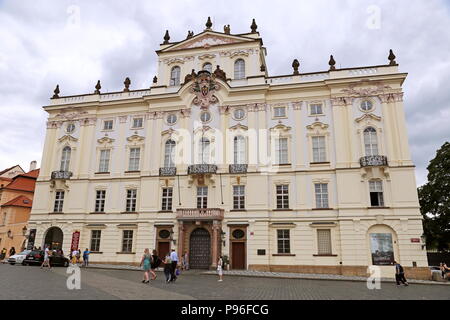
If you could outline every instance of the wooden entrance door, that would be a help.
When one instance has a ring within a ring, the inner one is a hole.
[[[231,265],[232,269],[246,269],[245,254],[245,242],[232,242],[232,250]]]
[[[194,230],[191,234],[190,239],[189,264],[191,269],[208,269],[211,264],[211,254],[210,256],[211,248],[211,244],[210,235],[207,229],[199,228]]]
[[[171,254],[170,253],[170,243],[168,242],[163,242],[159,241],[158,244],[158,250],[157,248],[158,255],[163,261],[167,253]]]

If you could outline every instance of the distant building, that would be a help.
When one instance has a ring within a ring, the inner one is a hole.
[[[25,173],[23,169],[19,166],[21,165],[15,165],[15,166],[8,168],[4,170],[0,171],[0,188],[12,181],[12,177],[13,178],[18,175],[21,174]]]

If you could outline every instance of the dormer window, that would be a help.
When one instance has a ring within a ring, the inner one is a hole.
[[[174,67],[173,67],[171,71],[170,84],[171,86],[175,86],[180,85],[180,77],[181,71],[180,67],[176,66]]]
[[[234,68],[234,76],[235,80],[244,79],[245,77],[245,63],[243,59],[239,59],[235,61]]]
[[[203,70],[208,71],[210,73],[212,73],[212,64],[210,63],[205,63],[203,66]]]

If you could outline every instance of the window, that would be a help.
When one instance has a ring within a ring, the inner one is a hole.
[[[207,208],[207,201],[208,191],[208,187],[204,186],[202,187],[197,187],[197,208]]]
[[[312,104],[310,105],[311,115],[319,115],[323,114],[322,108],[322,104]]]
[[[165,143],[165,147],[164,166],[166,168],[175,167],[174,159],[175,157],[175,149],[176,145],[175,141],[171,140],[169,140]]]
[[[205,63],[203,66],[203,70],[208,71],[210,73],[212,73],[212,64],[210,63]]]
[[[329,207],[328,198],[328,184],[320,183],[319,184],[315,184],[315,190],[316,204],[316,208],[327,208]]]
[[[277,238],[278,250],[278,254],[290,254],[290,230],[288,229],[284,230],[277,230]]]
[[[71,148],[68,146],[67,146],[63,149],[62,153],[61,162],[60,171],[69,171],[69,167],[71,154]]]
[[[131,148],[130,151],[129,167],[129,171],[139,171],[140,153],[140,148]]]
[[[113,128],[113,120],[106,120],[105,119],[104,124],[103,130],[112,130]]]
[[[104,212],[105,206],[106,190],[97,190],[96,193],[95,208],[95,212]]]
[[[278,118],[281,117],[286,117],[286,107],[274,107],[274,117]]]
[[[172,68],[171,73],[170,82],[170,86],[175,86],[180,85],[180,75],[181,71],[180,67],[176,66]]]
[[[92,230],[91,233],[91,238],[90,251],[95,252],[99,252],[100,250],[100,244],[101,234],[101,230]]]
[[[208,123],[211,119],[211,114],[208,112],[202,112],[200,115],[201,122],[204,123]]]
[[[109,149],[107,150],[101,150],[100,153],[99,172],[100,172],[104,173],[109,172],[110,151]]]
[[[162,191],[162,211],[172,211],[172,202],[173,188],[163,188]]]
[[[241,120],[245,118],[245,111],[242,109],[235,109],[233,113],[233,115],[236,121],[237,120]]]
[[[382,181],[378,180],[369,181],[370,196],[371,206],[376,207],[384,207],[383,190]]]
[[[237,136],[235,137],[234,138],[234,164],[246,164],[246,145],[245,138],[242,136]]]
[[[277,205],[277,209],[288,209],[289,207],[289,196],[288,185],[277,185],[276,188],[276,195]]]
[[[171,125],[175,124],[177,120],[177,116],[174,114],[170,114],[168,115],[166,120],[169,125]]]
[[[199,160],[200,164],[207,164],[209,163],[210,147],[210,143],[209,139],[203,137],[203,138],[200,139],[199,146]]]
[[[321,255],[331,255],[332,253],[331,238],[331,230],[329,229],[319,229],[317,230],[318,244],[318,254]]]
[[[245,208],[245,186],[241,185],[237,185],[239,186],[233,186],[233,209],[238,210],[246,209]]]
[[[323,136],[314,136],[316,137],[312,137],[313,157],[313,162],[317,162],[318,163],[322,162],[326,162],[326,156],[325,141],[325,137]]]
[[[126,212],[135,212],[136,210],[137,192],[137,190],[135,189],[129,189],[127,190],[126,207]]]
[[[288,139],[286,138],[279,138],[275,140],[276,164],[288,164]]]
[[[122,248],[122,252],[132,253],[133,235],[133,230],[124,230],[123,233]]]
[[[56,191],[55,197],[54,210],[55,214],[57,212],[59,213],[63,211],[64,193],[66,192],[62,191]]]
[[[376,130],[372,127],[369,127],[364,130],[364,138],[365,152],[366,156],[369,156],[378,155],[378,149],[377,134]]]
[[[143,118],[133,118],[133,124],[132,128],[143,128]]]
[[[373,105],[371,101],[367,100],[365,100],[361,102],[361,106],[360,104],[362,110],[367,112],[372,110],[373,109]]]
[[[245,77],[245,63],[243,59],[239,59],[235,61],[234,68],[234,78],[237,80],[246,78]]]
[[[69,134],[74,132],[75,130],[75,124],[73,123],[69,123],[66,128],[66,133],[70,133]]]

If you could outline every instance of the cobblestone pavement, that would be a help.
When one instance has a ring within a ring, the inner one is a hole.
[[[169,300],[174,299],[179,300],[196,299],[209,300],[213,299],[236,300],[286,299],[291,300],[300,299],[304,300],[323,299],[327,300],[338,299],[365,299],[369,300],[378,299],[412,299],[416,300],[433,299],[450,300],[450,287],[444,286],[423,284],[397,287],[394,283],[382,283],[380,290],[368,290],[365,282],[303,279],[290,279],[232,276],[224,276],[224,282],[218,282],[216,276],[206,274],[202,271],[192,271],[184,272],[175,283],[168,284],[164,282],[164,276],[161,272],[157,272],[158,278],[149,285],[141,284],[142,273],[129,270],[111,270],[95,268],[82,268],[81,275],[81,290],[67,290],[66,285],[67,274],[65,268],[55,268],[51,270],[42,270],[38,267],[32,267],[0,265],[0,299],[100,299],[124,299]]]

